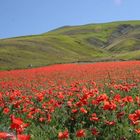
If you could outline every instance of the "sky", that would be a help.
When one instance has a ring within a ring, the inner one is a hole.
[[[0,0],[0,38],[8,38],[12,37],[28,35],[39,34],[46,32],[59,27],[67,25],[80,25],[94,23],[102,23],[114,21],[131,20],[140,20],[140,0]]]

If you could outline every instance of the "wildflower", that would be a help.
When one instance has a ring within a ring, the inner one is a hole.
[[[22,119],[20,118],[14,118],[16,117],[12,115],[11,118],[12,123],[11,124],[11,129],[15,129],[17,132],[18,133],[20,134],[21,133],[25,130],[23,129],[29,126],[29,124],[24,123]]]
[[[121,102],[121,95],[120,94],[116,94],[114,97],[114,101],[119,102]]]
[[[127,96],[123,98],[122,101],[128,103],[133,102],[133,98],[131,96]]]
[[[67,101],[67,104],[71,109],[72,105],[72,101]]]
[[[41,117],[39,119],[40,122],[44,122],[46,119],[47,118]]]
[[[77,113],[79,111],[76,109],[72,109],[72,113]]]
[[[140,97],[137,96],[135,99],[138,105],[140,105]]]
[[[69,138],[69,134],[68,130],[63,131],[65,132],[59,132],[58,134],[58,138],[61,139],[68,139]]]
[[[93,121],[99,121],[99,119],[96,114],[97,113],[93,113],[91,116],[90,120]]]
[[[104,104],[103,109],[106,110],[115,110],[117,106],[116,105],[113,101],[108,102],[110,101],[104,101]]]
[[[18,140],[30,140],[30,135],[18,134],[17,136]]]
[[[51,114],[48,114],[47,117],[47,121],[50,122],[51,122],[52,116],[51,118]]]
[[[14,137],[15,136],[11,134],[6,132],[0,132],[0,139],[5,139],[12,138],[13,140]]]
[[[4,114],[8,114],[10,112],[9,108],[4,108],[3,112]]]
[[[117,113],[117,118],[120,118],[125,115],[125,112],[121,112]]]
[[[135,113],[140,119],[140,109],[138,110],[136,110]]]
[[[93,128],[91,132],[92,134],[92,135],[96,136],[99,135],[99,131],[95,128]]]
[[[106,93],[99,95],[96,100],[96,101],[100,103],[100,102],[105,101],[109,100],[108,99],[108,95],[107,97]]]
[[[129,116],[128,116],[132,123],[133,124],[135,125],[139,123],[138,118],[139,120],[139,115],[138,117],[135,113],[133,114],[129,114]]]
[[[64,96],[62,92],[59,92],[58,95],[59,100],[60,99],[64,99]]]
[[[114,126],[116,123],[117,122],[111,121],[105,121],[105,124],[109,126]]]
[[[87,114],[87,110],[82,107],[81,106],[80,110],[82,113]]]
[[[76,132],[76,137],[85,137],[86,135],[85,130],[83,129],[81,129]]]
[[[135,129],[135,132],[138,134],[140,134],[140,129]]]

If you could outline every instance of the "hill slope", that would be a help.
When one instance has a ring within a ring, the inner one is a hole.
[[[0,69],[8,69],[27,68],[31,63],[35,67],[58,63],[68,63],[82,61],[97,61],[114,60],[125,59],[123,60],[136,59],[140,59],[140,21],[124,21],[120,22],[116,22],[101,24],[91,24],[79,26],[66,26],[43,34],[31,36],[27,36],[7,39],[0,39]]]

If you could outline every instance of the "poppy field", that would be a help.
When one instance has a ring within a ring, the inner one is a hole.
[[[54,65],[45,67],[21,70],[3,71],[0,72],[0,139],[7,140],[58,140],[62,139],[67,140],[140,140],[140,61],[127,61],[125,62],[103,62],[91,64],[68,64]]]

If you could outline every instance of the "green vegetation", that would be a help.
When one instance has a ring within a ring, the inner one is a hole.
[[[62,27],[44,34],[28,36],[18,37],[6,39],[0,39],[0,69],[9,69],[28,68],[28,66],[32,64],[33,67],[37,67],[42,66],[59,63],[68,63],[84,61],[97,61],[114,60],[118,60],[122,59],[126,60],[133,59],[139,59],[140,52],[136,50],[140,50],[140,21],[124,21],[120,22],[116,22],[101,24],[91,24],[79,26],[68,26]]]

